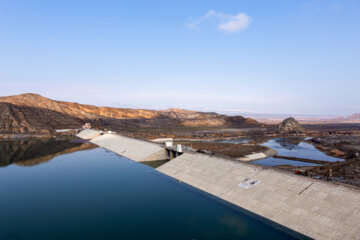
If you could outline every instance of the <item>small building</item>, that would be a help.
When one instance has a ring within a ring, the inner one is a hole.
[[[173,146],[173,142],[171,141],[167,142],[165,142],[165,147],[172,147]]]
[[[177,144],[177,152],[182,153],[182,145],[181,144]]]

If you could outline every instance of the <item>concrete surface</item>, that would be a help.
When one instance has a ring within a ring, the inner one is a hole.
[[[270,148],[268,148],[265,152],[251,153],[253,154],[246,155],[243,157],[236,158],[236,160],[244,161],[246,162],[250,161],[257,160],[273,156],[277,154],[278,153],[274,150]]]
[[[149,142],[131,138],[115,134],[105,134],[91,140],[91,142],[125,157],[138,162],[150,161],[163,160],[168,159],[166,150],[159,145],[154,143]]]
[[[269,157],[264,153],[263,152],[259,153],[255,153],[247,155],[243,156],[245,157],[236,158],[237,160],[244,161],[251,161],[265,158]]]
[[[84,129],[86,130],[82,130],[80,133],[79,132],[76,136],[83,139],[88,140],[94,139],[95,138],[101,135],[100,131],[99,131],[92,129]]]
[[[201,154],[185,153],[156,169],[161,172],[250,211],[315,239],[360,239],[360,191],[309,178],[251,165]]]
[[[169,142],[173,142],[173,138],[159,138],[151,140],[152,142],[161,143]]]

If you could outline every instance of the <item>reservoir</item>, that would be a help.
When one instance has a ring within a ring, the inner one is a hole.
[[[138,163],[95,146],[89,143],[76,142],[65,139],[0,141],[0,204],[1,208],[0,221],[0,239],[136,239],[266,239],[302,239],[306,237],[205,193],[158,172],[152,167]]]

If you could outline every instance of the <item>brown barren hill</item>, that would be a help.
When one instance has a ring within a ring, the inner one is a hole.
[[[78,128],[82,126],[83,122],[81,119],[55,111],[46,109],[32,107],[26,106],[20,106],[8,103],[0,102],[0,133],[45,133],[47,134],[51,132],[55,129],[69,129]]]
[[[360,113],[355,113],[357,114],[354,114],[346,118],[347,121],[352,122],[360,123]]]
[[[122,109],[107,107],[98,107],[90,105],[86,105],[70,102],[58,101],[49,99],[42,96],[38,94],[29,93],[25,94],[17,95],[6,97],[0,97],[0,102],[7,102],[15,105],[32,107],[56,111],[65,114],[78,118],[83,119],[96,119],[101,117],[105,117],[118,119],[131,118],[154,118],[159,116],[158,112],[151,110],[146,110],[128,109],[124,108]]]
[[[287,133],[292,134],[297,133],[301,133],[303,132],[303,128],[302,127],[296,119],[292,117],[289,117],[281,122],[281,123],[275,126],[275,128],[276,132],[281,133]]]
[[[52,131],[56,129],[78,128],[85,122],[89,122],[98,127],[113,129],[159,128],[166,127],[234,127],[240,128],[261,127],[264,125],[254,120],[238,116],[228,116],[215,113],[200,112],[180,109],[171,109],[160,111],[140,109],[101,107],[70,102],[52,100],[39,95],[31,93],[24,94],[5,97],[0,97],[0,102],[2,109],[0,117],[0,133],[26,133],[37,132],[43,130]]]

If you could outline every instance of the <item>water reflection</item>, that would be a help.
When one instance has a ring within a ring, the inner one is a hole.
[[[285,157],[283,159],[272,157],[267,158],[259,160],[253,161],[253,163],[261,165],[270,166],[286,165],[295,166],[318,166],[320,165],[318,161],[331,162],[345,161],[339,158],[329,156],[315,148],[314,146],[308,143],[304,142],[304,138],[280,138],[278,139],[272,139],[262,145],[270,148],[276,151],[278,156]],[[313,162],[304,160],[314,160]]]
[[[291,150],[295,149],[299,147],[298,145],[303,141],[303,138],[282,138],[280,139],[275,139],[276,143],[277,143],[282,147],[285,149],[290,150]]]
[[[24,166],[30,166],[39,164],[45,162],[49,161],[55,157],[64,154],[70,153],[78,151],[96,148],[96,145],[86,142],[69,141],[69,139],[62,139],[50,138],[48,139],[37,139],[15,140],[8,140],[0,141],[0,167],[4,167],[13,164]]]
[[[273,139],[263,144],[263,145],[271,148],[277,151],[277,155],[284,156],[316,160],[332,162],[341,161],[345,161],[342,159],[329,156],[315,148],[314,146],[301,140],[300,141],[289,138],[288,139],[282,138],[284,139]]]
[[[248,222],[243,219],[232,216],[226,216],[220,219],[220,223],[223,224],[227,225],[227,226],[237,232],[238,236],[242,236],[248,231],[249,227]]]
[[[158,160],[154,161],[149,161],[139,162],[141,163],[148,166],[155,168],[157,168],[164,164],[168,162],[170,160]]]

